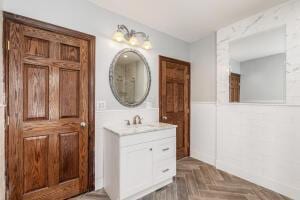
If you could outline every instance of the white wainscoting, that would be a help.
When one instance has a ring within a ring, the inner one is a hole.
[[[95,189],[101,189],[103,186],[103,136],[104,132],[103,125],[120,124],[125,124],[124,120],[129,120],[132,122],[133,117],[137,114],[143,117],[143,122],[145,123],[150,122],[154,122],[159,120],[159,109],[157,108],[152,108],[148,109],[135,109],[113,110],[107,110],[99,112],[96,112],[95,136]]]
[[[221,169],[235,175],[295,199],[300,199],[300,106],[278,105],[232,104],[226,105],[218,105],[217,108],[217,161],[216,165],[218,169]]]
[[[190,148],[191,156],[192,157],[210,164],[215,165],[216,155],[216,102],[191,102],[191,144]]]

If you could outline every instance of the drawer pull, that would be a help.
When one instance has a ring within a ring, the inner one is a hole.
[[[165,173],[169,171],[169,170],[170,169],[166,169],[161,172]]]
[[[170,148],[166,148],[161,151],[168,151],[169,149]]]

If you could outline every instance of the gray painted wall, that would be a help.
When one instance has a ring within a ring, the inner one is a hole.
[[[193,101],[212,102],[216,101],[216,34],[212,33],[206,37],[190,45],[190,50],[191,72],[191,100]]]
[[[272,103],[283,103],[285,96],[285,62],[286,54],[279,54],[271,56],[255,59],[243,62],[240,63],[241,69],[241,102],[245,102]]]
[[[115,54],[122,49],[131,47],[125,44],[115,42],[111,39],[113,34],[116,29],[118,24],[124,24],[137,31],[142,31],[150,35],[150,38],[153,45],[153,49],[149,51],[137,48],[145,56],[149,63],[152,76],[152,83],[150,92],[146,101],[151,101],[155,107],[158,107],[158,55],[162,55],[188,61],[189,59],[189,44],[185,42],[153,29],[134,21],[111,12],[99,7],[92,3],[86,0],[53,0],[49,1],[31,0],[22,1],[18,0],[4,0],[4,10],[29,17],[58,25],[91,34],[96,36],[96,101],[105,101],[107,104],[107,108],[112,110],[125,108],[117,102],[110,90],[108,74],[110,65]]]

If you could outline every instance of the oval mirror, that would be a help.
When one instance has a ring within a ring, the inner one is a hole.
[[[132,49],[124,49],[117,54],[114,58],[112,63],[110,67],[110,86],[115,97],[121,104],[127,107],[135,107],[143,103],[149,93],[151,81],[151,77],[150,70],[149,66],[145,58],[139,51]]]

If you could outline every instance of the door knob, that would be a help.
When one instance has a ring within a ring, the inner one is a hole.
[[[81,122],[80,125],[81,128],[85,128],[87,124],[85,122]]]
[[[163,116],[162,118],[163,120],[167,120],[168,119],[167,116]]]

